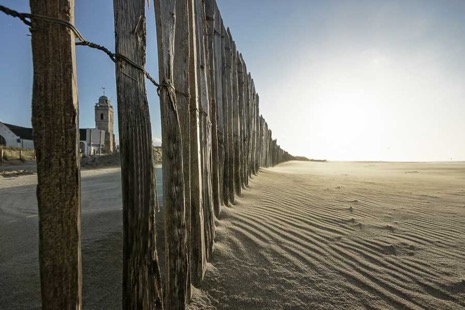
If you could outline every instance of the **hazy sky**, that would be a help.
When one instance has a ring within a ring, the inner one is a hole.
[[[465,160],[465,0],[291,0],[287,1],[261,0],[218,0],[225,24],[229,27],[253,77],[260,97],[260,111],[265,117],[280,145],[291,153],[310,157],[343,160]],[[30,126],[32,71],[30,45],[27,27],[17,20],[0,14],[0,102],[0,121],[26,126]],[[94,127],[93,107],[105,86],[107,95],[116,104],[114,66],[104,54],[84,47],[77,47],[77,63],[81,127]],[[112,1],[94,0],[76,0],[76,25],[88,40],[103,44],[114,49]],[[148,10],[148,71],[157,76],[157,57],[153,10],[152,4]],[[154,136],[160,138],[159,108],[155,88],[147,83]],[[0,3],[21,11],[29,11],[27,1],[12,0],[4,1]]]

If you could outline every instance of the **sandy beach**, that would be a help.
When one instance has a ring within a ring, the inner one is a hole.
[[[223,209],[218,225],[214,256],[202,289],[207,293],[199,297],[198,306],[203,309],[209,301],[219,309],[442,309],[459,309],[465,307],[465,187],[465,163],[327,163],[289,162],[270,169],[265,169],[250,182],[250,187],[233,207]]]
[[[232,207],[224,207],[217,224],[215,249],[204,283],[195,293],[192,308],[209,309],[460,309],[465,307],[465,163],[455,163],[289,162],[263,170],[250,181],[248,188]],[[121,239],[122,235],[120,177],[118,169],[86,170],[82,177],[83,302],[84,309],[121,309]],[[40,309],[40,285],[37,252],[37,205],[35,201],[35,174],[10,178],[0,178],[0,275],[0,309]]]

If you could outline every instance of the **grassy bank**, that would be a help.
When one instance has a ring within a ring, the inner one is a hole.
[[[32,149],[25,149],[10,147],[0,147],[0,162],[7,162],[20,160],[21,161],[31,161],[35,160],[35,151]]]

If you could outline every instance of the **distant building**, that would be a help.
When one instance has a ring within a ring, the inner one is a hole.
[[[109,99],[103,95],[99,99],[95,106],[95,118],[96,128],[105,132],[104,145],[104,153],[113,153],[115,150],[114,122],[114,111]]]
[[[101,96],[95,106],[95,120],[96,128],[83,128],[79,129],[79,148],[80,152],[83,156],[107,154],[113,153],[116,149],[114,131],[114,115],[113,108],[109,99],[105,96]],[[0,146],[17,147],[26,149],[30,149],[34,148],[33,137],[33,129],[4,123],[0,122]]]
[[[105,131],[97,129],[91,128],[80,128],[79,131],[79,141],[80,139],[79,145],[80,153],[84,156],[96,155],[100,155],[106,153],[105,142]]]
[[[80,143],[79,145],[80,151],[83,156],[107,154],[112,154],[115,150],[114,121],[114,115],[113,108],[108,98],[104,95],[99,98],[98,103],[95,104],[95,128],[84,128],[80,129]]]
[[[33,132],[32,128],[27,128],[23,127],[0,122],[0,146],[15,147],[27,149],[34,149],[33,136]]]

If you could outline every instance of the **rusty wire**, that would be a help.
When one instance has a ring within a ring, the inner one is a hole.
[[[119,58],[135,68],[143,72],[146,77],[151,83],[157,87],[157,92],[159,95],[161,87],[168,87],[168,85],[161,85],[146,71],[144,67],[136,63],[129,58],[121,54],[111,52],[107,47],[86,40],[76,27],[72,24],[66,21],[58,19],[34,14],[26,13],[21,13],[4,6],[0,4],[0,11],[8,15],[21,20],[25,24],[31,28],[33,27],[32,20],[40,20],[48,22],[53,23],[59,24],[64,26],[71,30],[75,35],[77,39],[76,45],[85,46],[102,51],[114,62],[116,63]]]

